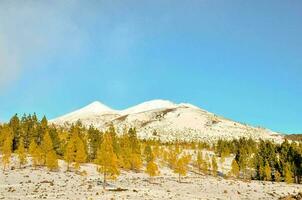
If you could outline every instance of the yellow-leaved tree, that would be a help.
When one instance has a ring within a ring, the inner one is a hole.
[[[136,171],[134,172],[138,172],[141,169],[142,165],[141,155],[137,153],[133,153],[130,155],[130,159],[131,163],[130,161],[131,170]]]
[[[75,157],[76,148],[75,146],[74,139],[71,137],[68,142],[65,149],[64,155],[64,159],[67,164],[67,171],[70,171],[70,164],[74,161]]]
[[[21,137],[19,141],[18,150],[17,148],[17,153],[19,161],[19,168],[20,168],[27,163],[26,154],[25,150],[23,137]]]
[[[181,156],[181,157],[177,159],[174,169],[174,173],[177,173],[179,176],[179,182],[181,182],[181,176],[186,176],[188,169],[188,165],[191,159],[191,156],[189,155],[185,155]]]
[[[174,169],[176,165],[178,155],[181,153],[178,149],[173,149],[170,147],[168,151],[167,158],[168,166],[172,169]]]
[[[215,154],[212,158],[212,170],[213,176],[217,176],[218,170],[218,166],[216,157]]]
[[[103,174],[103,188],[106,189],[107,179],[115,179],[119,174],[118,164],[117,157],[113,150],[113,146],[111,137],[109,133],[105,133],[103,137],[103,140],[97,152],[97,156],[95,161],[98,166],[98,171]]]
[[[146,168],[146,173],[148,173],[150,177],[150,182],[152,182],[152,178],[159,175],[160,174],[157,164],[153,161],[155,160],[152,160],[148,162]]]
[[[34,139],[30,142],[29,149],[29,154],[30,154],[33,167],[36,169],[37,166],[41,164],[40,162],[41,154],[39,157],[37,154],[37,150],[38,146],[35,141]]]
[[[57,156],[54,150],[50,151],[46,157],[46,165],[49,170],[54,171],[52,170],[57,170],[58,168],[58,161]]]
[[[48,132],[45,132],[42,143],[42,148],[44,160],[44,162],[47,168],[52,171],[58,169],[58,161],[57,156],[53,148],[53,144],[50,136]]]
[[[44,155],[43,154],[41,147],[37,145],[35,141],[33,140],[32,140],[29,147],[29,152],[32,158],[32,164],[35,169],[36,169],[38,165],[39,166],[43,164]]]
[[[286,183],[288,184],[293,183],[293,174],[291,170],[291,167],[289,163],[286,163],[284,169],[284,178]]]
[[[266,161],[264,169],[264,173],[265,177],[264,180],[266,181],[270,181],[271,179],[271,169],[269,165],[268,161]]]
[[[231,175],[237,178],[239,177],[239,175],[240,171],[239,166],[236,160],[234,158],[231,165],[231,169],[230,174]]]
[[[5,134],[6,136],[2,147],[2,151],[3,155],[2,158],[3,170],[5,171],[7,166],[9,166],[12,152],[12,145],[13,139],[12,132],[11,128],[7,127],[5,129]]]
[[[147,163],[146,168],[146,172],[150,177],[150,182],[152,182],[152,178],[159,175],[160,172],[159,171],[158,165],[155,162],[155,155],[153,153],[151,147],[148,151],[148,156],[146,156],[146,161]]]
[[[196,165],[200,174],[201,170],[202,172],[203,163],[205,162],[203,158],[202,152],[200,151],[198,151],[196,162]]]
[[[280,172],[276,170],[274,176],[275,182],[280,182],[281,178],[281,176]]]
[[[80,164],[86,162],[87,156],[85,146],[83,141],[78,137],[77,136],[76,143],[76,147],[75,164],[75,169],[79,170],[78,169],[80,168]]]
[[[202,170],[204,174],[208,174],[209,170],[210,163],[209,162],[209,157],[207,153],[205,156],[204,162],[202,164]]]

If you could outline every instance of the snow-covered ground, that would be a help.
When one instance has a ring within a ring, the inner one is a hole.
[[[139,200],[150,199],[177,199],[181,200],[190,199],[230,199],[234,200],[239,199],[249,199],[253,200],[260,199],[277,199],[288,194],[295,194],[302,190],[302,185],[256,181],[252,181],[248,182],[236,180],[229,180],[218,177],[200,175],[192,172],[182,179],[182,183],[177,182],[178,176],[169,169],[165,167],[161,168],[161,175],[157,177],[150,184],[148,175],[142,172],[138,173],[122,171],[116,181],[110,181],[110,184],[123,189],[127,189],[127,191],[116,192],[103,190],[101,185],[97,185],[97,180],[103,177],[97,173],[95,164],[86,164],[81,167],[81,171],[86,171],[88,175],[80,175],[73,172],[66,172],[64,162],[60,161],[60,170],[56,172],[50,172],[44,168],[40,168],[35,170],[29,165],[22,169],[15,169],[4,172],[0,171],[0,199],[70,199],[74,200],[79,199],[135,199]]]
[[[282,136],[270,130],[264,128],[254,127],[226,119],[209,112],[190,104],[184,103],[177,104],[166,100],[151,100],[124,110],[115,110],[110,108],[99,102],[94,102],[85,107],[73,112],[49,121],[52,123],[60,125],[75,123],[77,120],[81,120],[83,124],[87,126],[92,125],[101,130],[105,130],[109,124],[114,124],[114,125],[119,133],[123,133],[125,128],[135,127],[140,138],[147,139],[159,139],[162,141],[173,141],[177,140],[194,141],[214,141],[220,139],[231,139],[244,137],[248,138],[270,140],[277,142],[281,142],[283,138]]]

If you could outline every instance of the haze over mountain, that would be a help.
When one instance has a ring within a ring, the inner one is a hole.
[[[114,125],[118,133],[122,133],[125,128],[136,127],[139,138],[148,138],[159,139],[163,141],[167,141],[180,140],[189,141],[193,140],[208,141],[218,140],[219,138],[226,139],[230,139],[243,137],[257,139],[266,139],[273,140],[277,142],[282,141],[282,136],[277,133],[265,128],[254,127],[227,119],[209,112],[191,104],[183,103],[178,104],[165,100],[151,100],[123,110],[114,110],[103,104],[96,101],[78,110],[52,120],[49,122],[59,125],[63,125],[75,123],[79,120],[86,126],[92,125],[101,130],[105,130],[110,124]]]

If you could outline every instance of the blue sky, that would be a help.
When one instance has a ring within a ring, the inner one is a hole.
[[[254,1],[194,0],[189,1],[177,0],[135,0],[63,1],[0,1],[0,121],[6,121],[15,113],[36,113],[52,118],[71,111],[93,101],[98,100],[111,107],[121,109],[151,99],[166,99],[176,102],[189,102],[215,113],[240,122],[267,127],[276,131],[288,133],[298,133],[302,131],[302,0],[285,1],[281,0]]]

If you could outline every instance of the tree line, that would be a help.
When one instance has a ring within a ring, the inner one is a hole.
[[[52,171],[59,170],[58,160],[64,160],[66,165],[66,171],[80,172],[81,165],[85,163],[96,163],[98,171],[102,174],[104,188],[108,179],[114,179],[120,174],[120,170],[124,170],[137,172],[144,171],[149,174],[150,180],[159,175],[161,167],[167,166],[178,175],[178,181],[189,172],[200,174],[210,174],[217,177],[219,166],[221,171],[220,176],[244,179],[249,179],[293,183],[300,183],[302,171],[302,144],[298,142],[290,142],[286,140],[281,144],[277,144],[270,141],[257,141],[243,138],[236,140],[219,140],[215,143],[199,142],[188,142],[176,141],[168,143],[152,140],[142,140],[138,138],[134,128],[126,129],[119,135],[111,124],[106,131],[101,131],[91,126],[87,128],[82,125],[80,121],[67,127],[60,127],[49,123],[45,116],[40,121],[35,114],[25,115],[20,118],[15,114],[8,123],[0,125],[0,147],[3,170],[9,170],[12,154],[16,154],[19,162],[19,168],[25,167],[29,157],[34,168],[45,167]],[[230,170],[225,174],[224,165],[227,158],[233,158]]]

